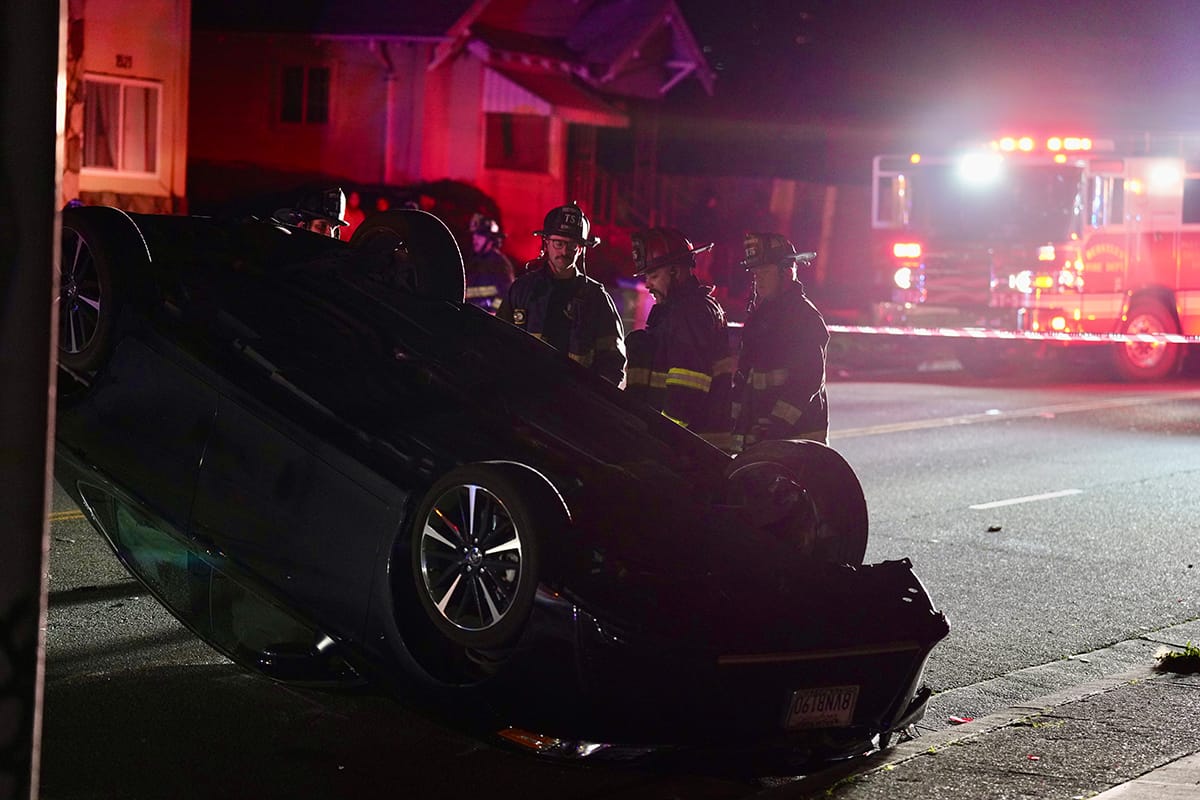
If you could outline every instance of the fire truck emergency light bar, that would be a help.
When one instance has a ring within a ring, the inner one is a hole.
[[[1052,136],[1045,139],[1042,149],[1050,152],[1073,151],[1090,151],[1094,149],[1112,149],[1112,143],[1103,141],[1097,142],[1088,137],[1070,136]],[[1005,136],[990,143],[991,149],[1003,152],[1033,152],[1037,147],[1037,140],[1030,136]]]

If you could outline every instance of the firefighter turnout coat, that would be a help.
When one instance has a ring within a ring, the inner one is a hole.
[[[828,409],[825,382],[825,364],[829,333],[822,316],[804,293],[802,284],[793,281],[782,287],[778,295],[759,304],[748,317],[743,330],[737,371],[734,378],[733,425],[733,450],[739,451],[756,442],[769,439],[807,439],[828,443]]]
[[[597,373],[619,387],[624,387],[626,360],[623,326],[614,302],[601,283],[583,274],[567,279],[554,279],[547,265],[520,276],[509,288],[508,296],[497,313],[497,317],[513,324],[539,339],[546,340],[547,315],[554,281],[569,280],[574,284],[564,310],[567,319],[569,334],[567,354],[571,359]]]
[[[466,301],[494,314],[507,295],[508,290],[514,280],[515,270],[511,260],[499,250],[492,250],[487,252],[473,255],[464,263],[464,269],[466,282],[465,295]]]
[[[627,391],[678,423],[707,438],[717,433],[728,434],[729,392],[733,360],[730,356],[724,311],[707,286],[700,285],[693,276],[691,282],[675,285],[664,300],[652,308],[644,330],[634,332],[628,337],[629,363]]]

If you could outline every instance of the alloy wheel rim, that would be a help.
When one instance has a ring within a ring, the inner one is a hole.
[[[437,613],[447,622],[461,630],[476,632],[492,628],[503,620],[514,604],[522,570],[522,546],[519,532],[501,499],[485,488],[474,484],[451,487],[441,495],[423,521],[419,543],[420,572],[426,593]]]
[[[99,324],[102,300],[98,275],[94,257],[86,242],[78,232],[68,229],[64,236],[59,298],[59,348],[65,352],[73,354],[81,352],[88,347],[95,337]]]

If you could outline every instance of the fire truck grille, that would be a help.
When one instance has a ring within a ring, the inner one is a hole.
[[[992,270],[990,260],[986,254],[967,256],[945,256],[933,254],[926,257],[924,264],[924,275],[925,303],[932,305],[963,306],[988,306],[989,294]]]

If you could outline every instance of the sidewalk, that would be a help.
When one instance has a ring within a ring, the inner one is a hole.
[[[1158,673],[1148,665],[1124,673],[1082,684],[962,725],[918,737],[873,756],[755,796],[772,800],[799,800],[818,797],[845,800],[963,800],[1013,798],[1095,798],[1129,800],[1200,800],[1200,674]]]

